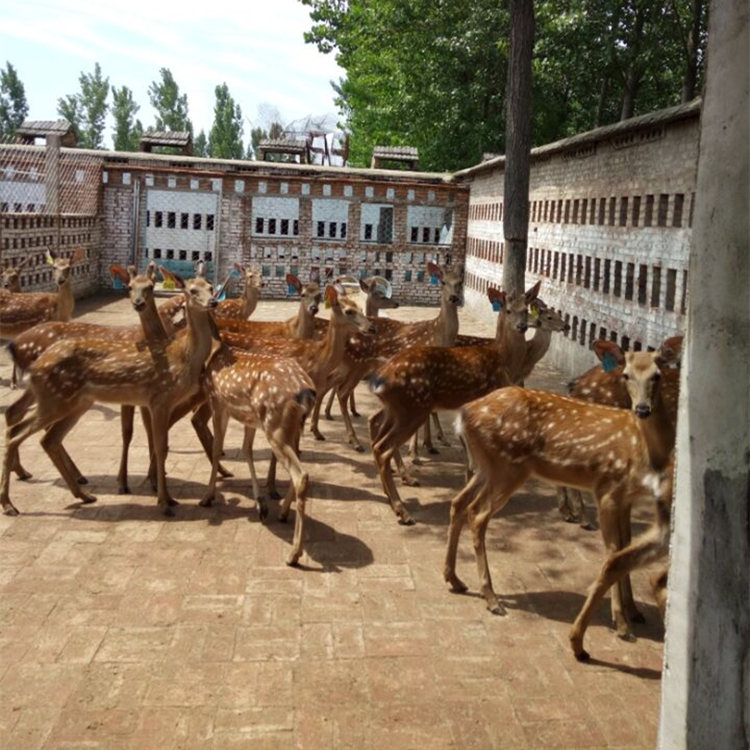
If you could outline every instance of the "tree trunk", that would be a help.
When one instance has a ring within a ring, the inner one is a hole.
[[[684,103],[691,101],[695,96],[695,92],[697,80],[698,56],[698,51],[701,21],[703,13],[703,0],[693,0],[691,7],[691,23],[686,40],[685,61],[685,69],[682,86],[681,97],[681,102]]]
[[[510,49],[506,101],[506,150],[504,184],[504,228],[505,248],[503,270],[503,286],[506,292],[515,295],[522,293],[524,287],[529,215],[529,188],[531,133],[532,81],[532,57],[534,38],[533,0],[510,0]]]

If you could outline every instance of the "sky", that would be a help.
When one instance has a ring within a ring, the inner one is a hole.
[[[189,115],[196,135],[203,129],[207,135],[212,125],[216,86],[224,82],[243,113],[245,142],[249,141],[250,127],[267,126],[268,114],[278,110],[283,125],[309,115],[337,117],[331,82],[344,76],[331,55],[322,55],[314,45],[304,43],[303,33],[311,28],[309,9],[297,0],[252,0],[239,3],[232,0],[213,0],[202,4],[173,0],[10,0],[0,3],[0,68],[11,62],[24,86],[31,120],[58,120],[57,99],[80,91],[79,74],[92,73],[97,62],[112,86],[128,86],[141,109],[136,116],[145,127],[154,126],[155,114],[147,99],[150,83],[161,79],[160,68],[169,68],[182,94],[187,94]],[[105,136],[105,144],[111,146],[111,118]]]

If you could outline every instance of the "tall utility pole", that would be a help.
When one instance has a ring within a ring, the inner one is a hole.
[[[710,5],[706,84],[702,113],[693,233],[689,270],[690,288],[686,343],[682,372],[677,440],[677,476],[674,511],[659,744],[661,750],[712,748],[747,750],[750,744],[750,417],[750,227],[747,210],[750,203],[750,110],[748,57],[750,26],[747,0],[714,0]]]
[[[523,291],[528,239],[532,92],[532,58],[534,39],[534,17],[532,0],[510,0],[510,46],[506,98],[506,148],[504,182],[504,210],[503,225],[505,245],[503,267],[503,289],[512,295],[518,295]]]

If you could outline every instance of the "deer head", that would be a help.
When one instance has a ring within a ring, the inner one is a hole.
[[[461,269],[457,267],[446,270],[434,263],[429,262],[427,268],[430,275],[437,278],[441,286],[441,296],[442,304],[449,304],[455,306],[459,305],[461,301],[461,291],[463,280],[463,274]]]
[[[62,287],[69,280],[72,269],[72,266],[84,258],[84,248],[78,247],[69,258],[64,258],[57,255],[48,249],[46,252],[46,257],[47,263],[53,266],[53,278],[58,287]]]

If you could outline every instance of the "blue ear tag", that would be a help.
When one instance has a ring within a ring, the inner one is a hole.
[[[433,285],[438,285],[439,283],[439,279],[436,275],[431,275],[430,278],[430,284]]]
[[[226,291],[227,290],[223,289],[222,285],[218,285],[217,289],[218,295],[216,298],[218,301],[222,301],[226,300]]]
[[[122,281],[117,275],[113,279],[113,289],[118,290],[122,290],[126,287],[125,286]]]
[[[618,366],[618,362],[615,356],[609,352],[606,352],[602,359],[602,366],[605,372],[609,372],[613,370]]]
[[[295,295],[297,292],[296,286],[292,284],[288,284],[288,288],[287,289],[288,295]]]
[[[500,312],[501,310],[501,305],[499,300],[498,299],[494,299],[493,301],[492,299],[492,308],[494,312]]]
[[[234,277],[238,277],[242,275],[240,273],[236,268],[232,268],[234,269],[230,272],[230,276]]]

